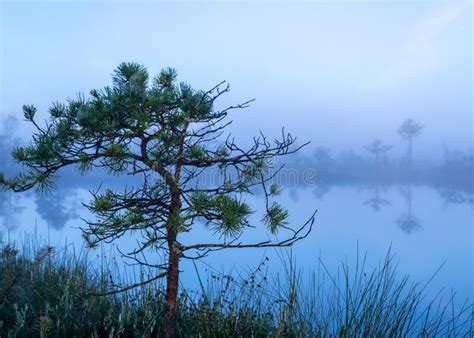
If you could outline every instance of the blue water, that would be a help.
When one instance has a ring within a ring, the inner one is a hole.
[[[347,259],[349,263],[354,262],[358,250],[360,255],[367,252],[368,266],[374,266],[385,257],[389,248],[396,255],[401,273],[410,275],[414,281],[427,281],[439,267],[444,265],[427,289],[428,294],[433,296],[442,288],[456,291],[458,299],[473,298],[474,275],[473,244],[473,199],[462,192],[438,190],[427,186],[367,186],[333,186],[323,189],[316,186],[302,189],[295,188],[285,190],[280,201],[290,210],[290,225],[299,226],[317,209],[316,221],[312,233],[292,248],[291,253],[299,268],[308,271],[315,269],[320,257],[328,269],[335,272],[341,261]],[[83,244],[79,229],[83,224],[82,217],[90,218],[81,203],[89,201],[89,187],[80,185],[61,189],[46,197],[31,192],[19,194],[0,192],[0,229],[4,240],[18,240],[29,234],[40,238],[43,242],[58,247],[70,242],[80,248]],[[266,267],[271,275],[282,271],[281,252],[273,249],[224,250],[213,254],[197,264],[200,269],[211,267],[222,272],[239,271],[257,266],[264,257],[270,257]],[[180,238],[181,243],[188,244],[198,241],[210,241],[217,239],[202,225],[196,224],[195,231]],[[262,226],[258,226],[245,233],[241,240],[254,241],[268,238]],[[194,267],[189,262],[182,265],[185,284],[196,287]],[[134,238],[123,238],[118,244],[125,250],[133,247]],[[112,249],[94,252],[93,256],[100,256],[103,251],[110,256],[118,255]],[[263,204],[257,195],[248,201],[256,206]],[[159,261],[159,257],[153,255],[149,258]],[[258,225],[258,216],[252,220]]]

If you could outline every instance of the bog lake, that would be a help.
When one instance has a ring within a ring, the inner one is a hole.
[[[472,220],[474,201],[473,196],[461,191],[420,184],[336,184],[323,187],[318,185],[286,188],[279,200],[290,212],[291,225],[303,224],[314,211],[318,210],[312,231],[307,238],[297,243],[291,250],[269,249],[224,250],[210,255],[196,264],[201,271],[220,271],[224,273],[238,273],[251,270],[268,257],[264,268],[266,273],[276,278],[284,271],[283,261],[290,255],[298,268],[304,273],[314,271],[321,267],[320,261],[324,262],[324,268],[336,274],[342,261],[347,261],[349,267],[355,265],[357,258],[366,255],[368,270],[380,263],[390,250],[394,254],[400,274],[409,274],[412,281],[428,281],[441,265],[442,267],[426,289],[429,296],[435,296],[443,287],[448,296],[455,291],[459,300],[472,299],[473,291],[473,227]],[[16,194],[9,192],[0,192],[0,228],[3,242],[19,241],[29,238],[59,248],[72,245],[78,250],[84,246],[80,229],[83,224],[83,218],[92,218],[82,204],[89,201],[91,189],[95,189],[99,183],[78,178],[65,180],[48,196],[31,192]],[[213,238],[204,224],[195,224],[196,231],[183,235],[181,242],[185,243]],[[98,261],[108,261],[119,257],[118,252],[112,246],[93,250],[89,255]],[[196,274],[191,262],[182,264],[184,284],[193,288],[197,287]],[[263,240],[268,238],[263,228],[258,226],[247,231],[242,239]],[[123,250],[132,249],[136,238],[121,238],[118,243]],[[250,197],[251,204],[262,204],[261,198],[257,195]],[[258,216],[254,219],[258,225]]]

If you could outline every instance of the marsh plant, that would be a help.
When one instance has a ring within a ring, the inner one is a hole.
[[[305,274],[296,267],[291,256],[282,251],[281,256],[284,268],[280,275],[271,275],[265,272],[269,263],[267,257],[254,269],[238,275],[226,274],[208,267],[206,271],[197,268],[194,277],[200,286],[197,290],[182,288],[177,298],[176,327],[174,334],[179,337],[199,336],[206,337],[226,336],[243,337],[348,337],[361,336],[384,337],[470,337],[473,333],[473,304],[468,302],[456,304],[453,297],[444,298],[437,296],[430,300],[425,293],[426,284],[413,283],[408,276],[401,276],[398,272],[395,258],[390,252],[376,268],[370,269],[366,266],[366,257],[357,255],[355,263],[343,262],[338,273],[330,273],[321,260],[313,273]],[[0,257],[0,336],[5,337],[59,336],[70,337],[148,337],[161,336],[165,324],[166,298],[166,286],[159,280],[144,284],[139,282],[148,279],[149,272],[142,269],[138,274],[117,273],[114,262],[91,263],[86,250],[78,252],[71,247],[61,250],[45,247],[41,249],[28,243],[20,246],[3,245]],[[137,283],[138,287],[119,293],[103,295],[104,291],[114,288],[116,283]]]

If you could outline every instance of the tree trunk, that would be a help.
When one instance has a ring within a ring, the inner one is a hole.
[[[174,326],[179,280],[179,262],[180,254],[179,249],[176,245],[176,233],[170,235],[168,239],[169,251],[169,261],[167,281],[166,302],[166,307],[164,329],[164,338],[172,338],[174,335]]]

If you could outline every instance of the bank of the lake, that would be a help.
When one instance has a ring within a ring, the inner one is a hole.
[[[408,277],[397,272],[396,259],[389,252],[378,268],[371,270],[364,265],[365,259],[362,254],[355,270],[343,265],[338,276],[329,273],[322,262],[313,274],[303,275],[293,264],[291,258],[282,257],[286,273],[278,276],[264,274],[265,260],[248,272],[230,276],[213,271],[204,276],[196,272],[195,277],[201,286],[200,290],[181,289],[176,326],[177,336],[214,337],[218,336],[253,337],[283,336],[287,337],[418,336],[434,337],[438,336],[467,337],[474,335],[472,302],[456,303],[453,298],[427,298],[425,291],[427,283],[415,283]],[[40,247],[37,242],[25,240],[22,244],[2,244],[0,256],[0,337],[150,337],[159,336],[162,329],[165,304],[162,283],[157,281],[119,293],[114,292],[123,286],[143,281],[152,276],[152,271],[144,271],[138,276],[128,275],[112,262],[92,263],[85,252],[67,248]]]

